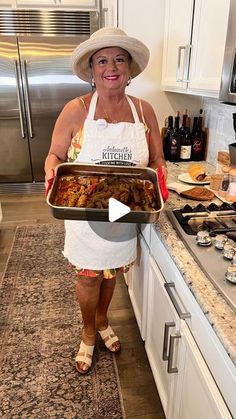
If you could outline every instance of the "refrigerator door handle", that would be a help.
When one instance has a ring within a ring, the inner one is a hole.
[[[25,100],[26,106],[26,111],[28,122],[29,134],[30,138],[33,138],[33,133],[32,126],[31,115],[29,99],[28,86],[27,69],[27,65],[26,60],[23,60],[22,71],[23,71],[24,85]]]
[[[25,128],[24,130],[23,114],[21,96],[21,92],[20,94],[21,89],[19,71],[19,65],[17,60],[14,60],[15,65],[16,79],[16,84],[17,90],[16,88],[17,93],[17,97],[19,110],[20,123],[22,139],[26,137]]]

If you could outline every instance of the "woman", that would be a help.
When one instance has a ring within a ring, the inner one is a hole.
[[[76,48],[72,56],[72,65],[74,73],[84,80],[91,82],[94,92],[70,101],[63,109],[56,122],[48,155],[45,162],[46,182],[47,186],[57,164],[67,161],[109,164],[124,164],[165,168],[161,139],[155,114],[150,104],[135,97],[125,96],[125,89],[132,79],[142,72],[149,62],[149,51],[145,45],[136,39],[128,36],[119,28],[103,28],[92,34],[90,38]],[[108,322],[107,313],[113,294],[118,271],[123,271],[133,263],[136,257],[136,228],[135,224],[119,223],[102,223],[66,220],[65,225],[66,234],[65,239],[64,255],[75,268],[78,276],[77,295],[84,323],[80,347],[76,359],[76,368],[82,374],[87,373],[92,363],[92,358],[97,332],[101,335],[107,348],[113,352],[118,352],[121,347],[120,342]]]

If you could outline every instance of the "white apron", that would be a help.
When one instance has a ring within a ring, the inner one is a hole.
[[[65,234],[64,256],[74,265],[85,269],[98,270],[117,268],[133,262],[136,257],[136,247],[137,243],[136,230],[136,224],[112,222],[92,222],[72,220],[65,220]],[[137,112],[133,103],[130,98],[126,96],[131,108],[135,123],[122,122],[111,124],[102,119],[94,120],[96,105],[98,96],[96,91],[91,100],[87,117],[84,124],[84,139],[80,153],[75,162],[91,163],[115,165],[129,165],[148,166],[149,154],[144,124],[140,122]],[[101,230],[101,236],[98,234]]]

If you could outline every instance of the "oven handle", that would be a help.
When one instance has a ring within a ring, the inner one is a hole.
[[[206,211],[187,213],[182,213],[182,217],[185,218],[191,217],[192,218],[196,218],[194,217],[200,218],[204,218],[208,219],[215,218],[219,216],[236,215],[235,212],[235,210],[224,210],[220,211]]]
[[[172,291],[173,288],[175,288],[175,283],[173,282],[168,282],[164,284],[164,286],[175,308],[178,314],[181,319],[186,319],[191,317],[191,314],[188,312],[183,312],[180,307]]]

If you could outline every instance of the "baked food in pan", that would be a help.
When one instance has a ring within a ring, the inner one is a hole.
[[[128,206],[134,211],[157,211],[157,202],[154,185],[150,180],[145,180],[133,177],[118,175],[112,175],[110,176],[102,175],[82,176],[76,175],[64,175],[59,178],[53,205],[66,207],[89,208],[108,209],[109,205],[109,198],[114,198]]]

